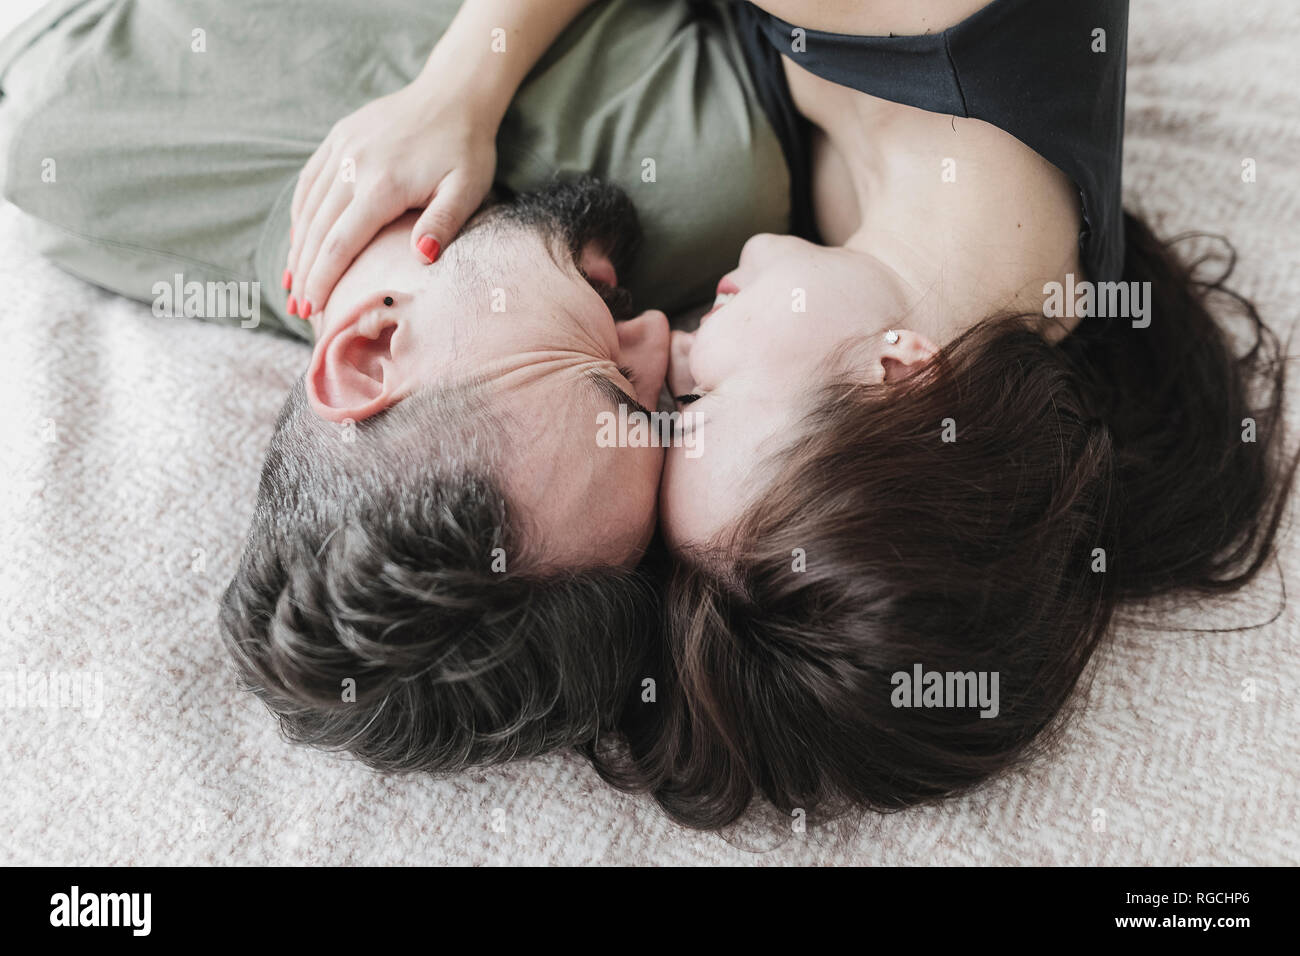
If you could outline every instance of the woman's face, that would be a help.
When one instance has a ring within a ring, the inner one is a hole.
[[[668,380],[675,396],[700,396],[678,408],[694,413],[698,453],[692,458],[683,447],[669,447],[660,493],[661,526],[672,549],[711,543],[742,514],[770,480],[762,470],[769,456],[789,444],[823,384],[846,373],[861,381],[881,381],[890,375],[891,354],[905,365],[908,351],[930,347],[928,340],[909,332],[899,344],[885,344],[883,335],[906,310],[905,286],[899,275],[873,256],[841,248],[825,248],[793,237],[764,234],[752,237],[742,250],[738,267],[719,282],[716,304],[694,333],[673,333]]]

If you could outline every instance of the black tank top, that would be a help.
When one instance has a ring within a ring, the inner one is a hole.
[[[1017,138],[1067,175],[1081,191],[1083,228],[1080,238],[1082,264],[1093,281],[1120,280],[1124,257],[1121,175],[1125,88],[1128,0],[992,0],[985,7],[948,30],[919,36],[853,36],[801,29],[744,2],[737,4],[737,23],[759,97],[781,141],[793,182],[791,232],[818,241],[811,198],[808,124],[793,104],[781,63],[782,54],[820,78],[881,98],[934,112],[984,120]]]

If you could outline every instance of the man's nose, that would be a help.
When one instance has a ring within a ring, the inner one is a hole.
[[[696,383],[690,371],[689,362],[690,353],[695,341],[695,333],[673,331],[671,335],[668,380],[669,389],[674,396],[685,395],[695,390]]]
[[[648,408],[655,409],[667,373],[669,341],[669,329],[666,315],[658,310],[649,310],[633,318],[616,324],[619,342],[620,364],[628,366],[632,372],[638,400]]]

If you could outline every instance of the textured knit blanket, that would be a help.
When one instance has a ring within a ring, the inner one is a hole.
[[[724,835],[690,832],[669,822],[649,799],[616,793],[575,756],[561,754],[444,779],[376,775],[351,759],[287,745],[258,701],[237,690],[218,635],[215,608],[242,546],[263,450],[284,392],[305,363],[305,347],[275,337],[152,315],[148,306],[114,297],[58,270],[29,252],[20,213],[0,205],[0,716],[0,864],[446,864],[566,863],[655,864],[1295,863],[1300,861],[1300,764],[1296,749],[1300,667],[1300,559],[1292,532],[1283,531],[1280,559],[1252,588],[1226,601],[1129,608],[1097,660],[1089,692],[1056,753],[959,801],[802,832],[761,812]],[[1167,235],[1197,228],[1226,234],[1241,253],[1237,284],[1285,336],[1300,311],[1300,69],[1300,7],[1292,0],[1263,0],[1226,9],[1221,0],[1143,0],[1132,9],[1125,199]],[[5,4],[1,30],[33,4]],[[1293,598],[1279,616],[1284,578]]]

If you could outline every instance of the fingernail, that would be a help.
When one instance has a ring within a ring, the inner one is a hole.
[[[292,278],[290,270],[286,268],[282,277],[282,285],[285,291],[292,289]]]
[[[312,306],[309,300],[302,300],[300,316],[303,319],[308,319],[312,311]]]
[[[297,304],[294,296],[290,295],[287,302],[287,312],[291,315],[297,315]]]
[[[417,247],[420,252],[431,264],[436,261],[440,252],[440,246],[436,239],[430,235],[426,235],[421,237],[417,243]]]

